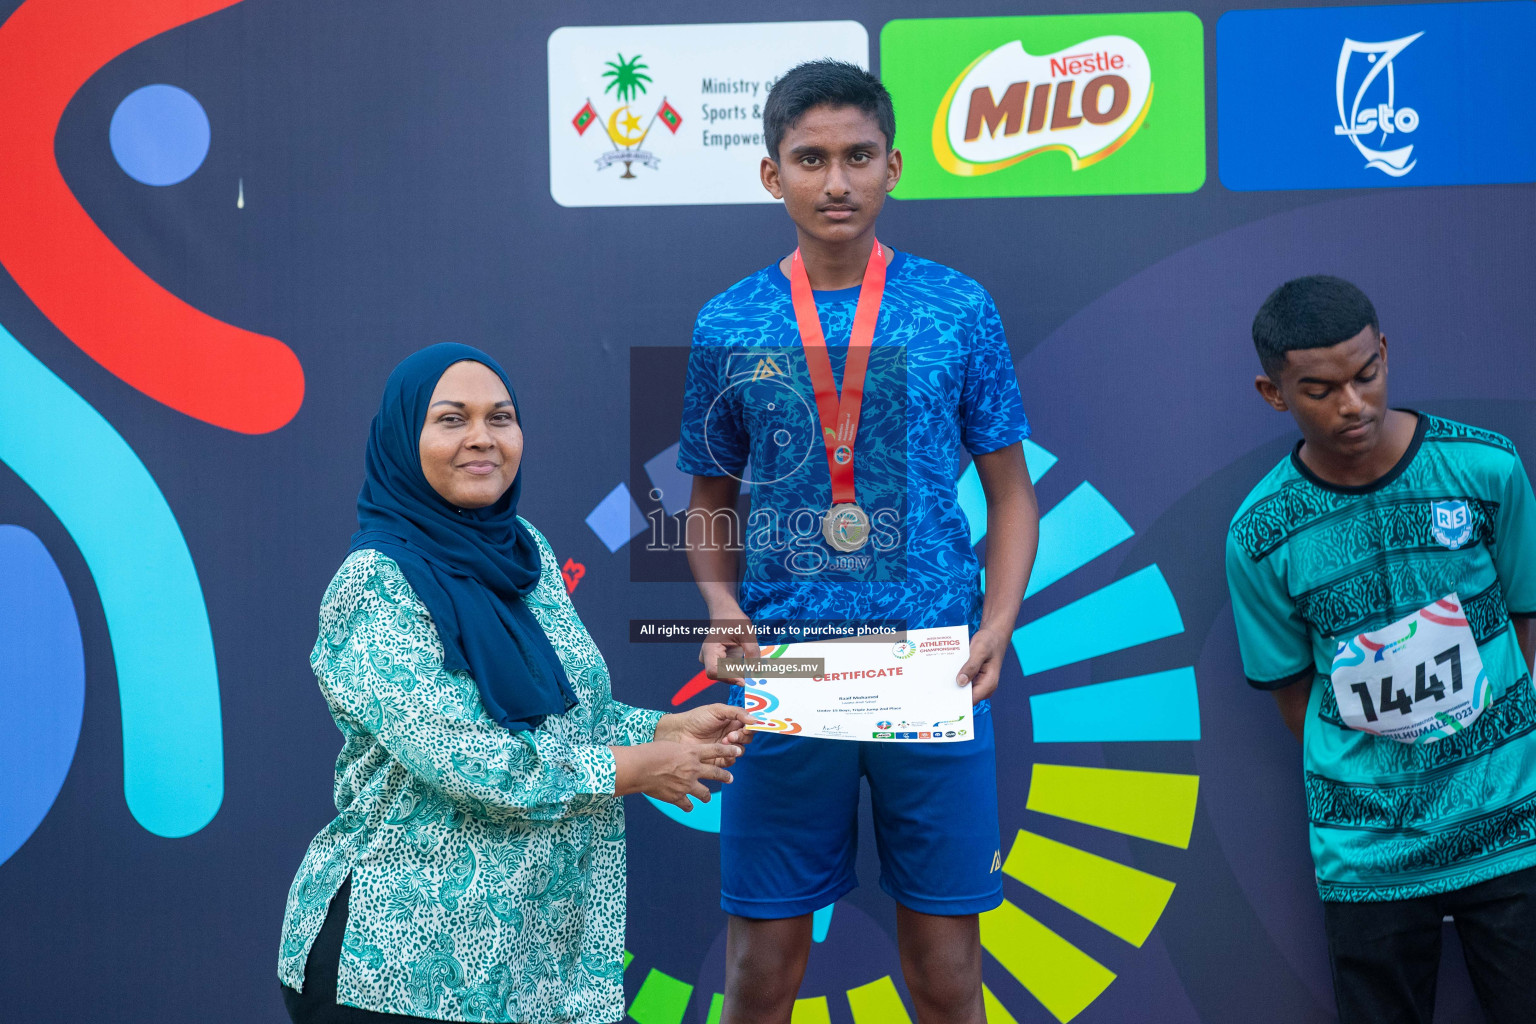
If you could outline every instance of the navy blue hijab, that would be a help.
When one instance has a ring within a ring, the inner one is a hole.
[[[502,379],[522,423],[516,395],[505,372],[493,358],[470,346],[447,343],[430,346],[404,359],[390,375],[368,439],[364,482],[357,503],[359,530],[352,537],[350,550],[374,549],[394,560],[429,611],[444,648],[444,667],[450,671],[467,669],[477,684],[485,709],[498,723],[513,731],[535,729],[547,715],[560,715],[578,704],[555,650],[523,600],[538,584],[542,565],[536,540],[516,515],[522,483],[521,468],[507,492],[492,505],[479,509],[458,509],[432,489],[421,468],[419,447],[432,393],[446,369],[466,359],[485,365]]]

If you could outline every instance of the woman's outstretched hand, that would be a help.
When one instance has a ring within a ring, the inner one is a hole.
[[[732,763],[742,752],[742,747],[729,743],[661,739],[647,744],[610,747],[616,762],[616,796],[639,792],[690,812],[693,807],[690,797],[708,803],[712,793],[703,784],[705,780],[729,783],[734,777],[721,765]]]
[[[726,704],[710,704],[681,713],[664,715],[658,723],[654,739],[659,740],[672,740],[743,745],[750,742],[753,734],[746,727],[759,722],[744,709]],[[729,767],[731,761],[721,763],[721,767]]]

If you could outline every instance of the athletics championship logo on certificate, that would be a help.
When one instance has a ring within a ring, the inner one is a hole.
[[[548,38],[550,190],[555,201],[566,207],[777,202],[761,185],[757,168],[764,153],[762,110],[769,89],[786,70],[804,61],[828,56],[868,67],[868,34],[861,24],[851,21],[738,24],[561,27]]]

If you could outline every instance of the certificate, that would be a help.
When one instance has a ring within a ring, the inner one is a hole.
[[[904,742],[958,742],[974,737],[970,684],[958,686],[954,680],[968,658],[969,627],[961,626],[906,631],[904,640],[887,642],[872,638],[795,643],[763,649],[763,659],[822,659],[824,674],[813,678],[766,678],[749,674],[745,681],[746,707],[762,724],[747,728],[769,733],[833,739]]]

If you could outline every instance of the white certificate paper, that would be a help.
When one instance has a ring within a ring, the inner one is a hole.
[[[959,742],[974,738],[970,684],[958,687],[954,680],[968,658],[969,627],[961,626],[907,631],[905,641],[833,640],[787,644],[763,649],[762,658],[824,658],[825,675],[817,678],[746,678],[745,683],[746,708],[761,721],[754,731],[832,739],[902,742]]]

